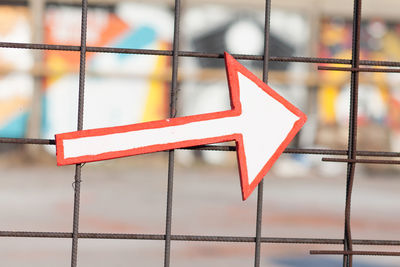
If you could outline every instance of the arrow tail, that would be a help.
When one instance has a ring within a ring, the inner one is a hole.
[[[235,112],[233,110],[225,112],[218,112],[199,115],[131,125],[119,127],[104,128],[87,130],[61,134],[56,135],[57,157],[57,165],[63,165],[74,164],[122,157],[167,150],[183,147],[187,147],[228,141],[235,140],[236,136],[235,126]]]

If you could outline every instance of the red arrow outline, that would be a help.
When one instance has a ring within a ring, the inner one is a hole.
[[[306,121],[306,115],[286,100],[239,63],[232,56],[225,52],[225,60],[231,103],[231,110],[169,119],[121,126],[85,130],[59,134],[55,136],[56,141],[57,161],[58,166],[110,159],[179,148],[231,141],[236,141],[238,163],[243,200],[247,199],[278,158]],[[242,113],[242,109],[240,99],[240,92],[238,76],[238,71],[256,84],[265,92],[285,106],[289,110],[300,118],[295,123],[287,136],[250,185],[249,183],[246,159],[242,134],[234,134],[208,138],[183,141],[164,144],[159,144],[120,151],[116,151],[93,155],[88,155],[68,158],[64,158],[63,140],[73,139],[85,137],[99,136],[148,129],[153,129],[181,125],[193,122],[212,120],[221,118],[238,116]]]

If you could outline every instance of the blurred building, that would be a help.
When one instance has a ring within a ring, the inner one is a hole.
[[[32,50],[21,50],[0,48],[0,137],[32,137],[53,138],[55,133],[76,130],[79,52],[43,51],[43,62],[36,62]],[[171,65],[169,57],[153,56],[88,53],[84,124],[84,128],[90,128],[120,125],[165,118],[168,114],[169,88]],[[321,146],[335,148],[346,148],[350,74],[343,72],[319,72],[315,64],[271,62],[269,83],[275,89],[306,112],[309,120],[299,137],[292,145],[307,147]],[[274,3],[271,21],[271,56],[305,56],[349,59],[351,55],[351,30],[352,3],[344,0],[338,1],[303,1],[285,0]],[[183,16],[181,22],[181,50],[216,53],[263,54],[264,1],[193,1],[183,1]],[[171,49],[173,30],[173,12],[171,8],[172,1],[136,1],[98,0],[91,1],[88,16],[88,45],[127,48],[166,50]],[[359,148],[369,150],[400,151],[400,78],[398,74],[378,73],[362,73],[360,83],[359,124]],[[229,109],[229,99],[222,59],[180,58],[180,68],[179,116]],[[396,13],[399,5],[398,1],[386,0],[365,3],[363,9],[364,17],[361,34],[362,43],[361,58],[367,60],[399,61],[400,57],[400,21]],[[80,45],[80,14],[79,1],[61,0],[43,2],[42,26],[44,30],[42,40],[49,44]],[[31,12],[30,1],[0,1],[0,42],[33,42],[38,31],[31,22],[36,14]],[[33,122],[39,130],[41,136],[34,136],[28,127],[33,107],[32,96],[40,90],[39,119]],[[261,76],[262,62],[242,61],[246,66]],[[41,79],[40,88],[35,88],[35,77]]]

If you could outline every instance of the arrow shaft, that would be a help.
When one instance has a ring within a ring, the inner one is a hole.
[[[69,139],[63,139],[64,155],[64,159],[107,154],[122,151],[129,151],[129,155],[133,155],[141,153],[146,153],[183,147],[193,145],[198,145],[231,140],[235,138],[225,138],[238,132],[236,128],[238,116],[232,116],[200,121],[190,121],[186,123],[176,125],[175,121],[185,119],[185,117],[177,119],[170,119],[163,122],[167,124],[159,128],[144,129],[99,135],[91,136],[85,136]],[[223,141],[220,137],[225,137]]]

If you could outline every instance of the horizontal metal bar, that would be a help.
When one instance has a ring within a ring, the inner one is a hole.
[[[181,148],[183,150],[195,150],[212,151],[236,151],[236,146],[222,145],[200,145],[202,146],[198,146]]]
[[[165,235],[157,234],[133,234],[111,233],[79,233],[77,237],[84,239],[117,239],[140,240],[165,240]],[[233,236],[214,236],[192,235],[171,235],[171,239],[177,241],[193,241],[216,242],[241,242],[250,243],[255,242],[255,237]],[[308,238],[290,238],[268,237],[262,237],[260,242],[267,243],[296,244],[343,244],[345,240],[341,239]],[[33,238],[72,238],[72,233],[66,232],[37,232],[15,231],[0,231],[0,237],[10,237]],[[400,246],[400,241],[396,240],[358,240],[356,239],[352,241],[357,245],[390,246]]]
[[[26,138],[0,138],[0,143],[22,144],[27,144],[46,145],[55,145],[55,140],[53,139],[44,139]]]
[[[23,49],[44,50],[51,50],[70,51],[80,51],[80,46],[64,45],[41,44],[27,43],[22,43],[4,42],[0,42],[0,47],[3,48],[12,48]]]
[[[1,0],[0,3],[0,5],[4,5],[21,6],[26,6],[28,5],[28,1],[26,0]]]
[[[75,6],[80,7],[81,5],[81,1],[79,0],[46,0],[44,4],[51,5],[58,5]],[[88,3],[88,7],[110,7],[116,3],[121,0],[91,0],[91,3]],[[28,0],[0,0],[0,5],[22,6],[27,6],[28,4]],[[150,1],[153,2],[155,1]]]
[[[323,155],[347,155],[349,151],[345,150],[322,149],[308,149],[300,148],[296,149],[292,148],[288,148],[286,149],[285,149],[284,153],[306,154]],[[400,157],[400,152],[396,152],[374,151],[364,151],[360,150],[356,152],[357,157],[358,156],[362,156],[379,157]]]
[[[301,154],[324,155],[345,155],[349,154],[347,150],[323,149],[318,149],[296,148],[286,148],[283,153],[292,154]],[[183,148],[181,149],[192,150],[198,150],[221,151],[236,151],[236,146],[222,145],[203,145],[199,146]],[[400,152],[396,152],[374,151],[363,151],[359,150],[361,151],[357,151],[357,156],[383,157],[400,157]]]
[[[360,150],[356,152],[357,157],[358,156],[363,156],[380,157],[400,157],[400,152],[394,152],[376,151],[364,151]],[[347,150],[345,150],[345,155],[347,155]]]
[[[172,50],[163,50],[141,49],[122,48],[100,47],[87,47],[86,51],[89,52],[114,53],[149,55],[172,56]],[[0,48],[10,48],[31,49],[50,50],[73,51],[80,51],[80,46],[64,45],[41,44],[25,43],[4,42],[0,42]],[[270,56],[269,61],[286,62],[331,64],[352,64],[350,59],[320,58],[310,57],[282,57]],[[185,51],[179,51],[177,56],[185,57],[208,58],[224,58],[224,53],[209,53]],[[385,66],[400,67],[400,62],[388,61],[381,61],[361,60],[359,65]],[[262,55],[255,55],[233,54],[236,59],[247,60],[256,60],[261,61],[265,59]]]
[[[91,47],[87,46],[86,52],[115,53],[133,54],[146,55],[172,56],[173,52],[172,50],[163,50],[141,49],[122,48],[100,47]],[[7,48],[33,49],[50,50],[80,51],[80,46],[53,45],[49,44],[16,43],[8,42],[0,42],[0,47]],[[350,64],[350,60],[333,59],[325,58],[299,57],[270,57],[270,61],[293,62],[316,63]],[[224,53],[208,53],[184,51],[179,51],[178,56],[186,57],[209,58],[224,58]],[[257,60],[261,61],[265,58],[261,55],[254,55],[232,54],[236,59],[249,60]]]
[[[321,149],[314,149],[294,148],[286,148],[283,153],[294,154],[305,154],[326,155],[347,155],[347,151],[343,150]],[[200,145],[202,146],[189,147],[183,148],[181,149],[192,150],[199,150],[220,151],[236,151],[236,146],[224,145]],[[393,157],[400,157],[400,153],[394,153],[394,154],[390,152],[391,153]],[[370,153],[376,153],[374,152],[370,151],[372,152]],[[379,152],[377,153],[381,153],[383,152]],[[376,156],[376,154],[373,155]]]
[[[376,164],[400,164],[400,160],[387,160],[369,159],[355,159],[337,158],[322,158],[322,161],[331,162],[336,162],[355,163]]]
[[[357,68],[339,67],[322,66],[318,66],[318,70],[340,71],[365,72],[370,72],[389,73],[400,73],[400,69],[386,68]]]
[[[286,148],[284,153],[293,154],[301,154],[324,155],[347,155],[347,150],[321,149],[294,148]],[[21,138],[0,138],[0,143],[25,144],[48,145],[55,145],[55,139]],[[203,146],[187,147],[181,149],[190,150],[195,150],[218,151],[236,151],[236,147],[227,145],[201,145]],[[357,151],[357,156],[364,156],[387,157],[400,157],[400,152],[371,151]]]
[[[345,251],[325,250],[311,250],[310,253],[312,255],[357,255],[376,256],[400,256],[400,252],[377,251]]]

